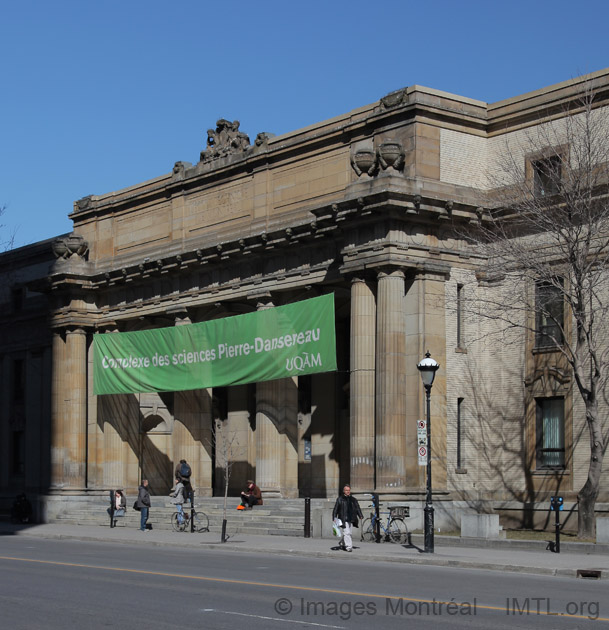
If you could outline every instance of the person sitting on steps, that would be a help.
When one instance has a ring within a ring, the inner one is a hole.
[[[248,479],[246,490],[241,493],[241,498],[243,509],[251,509],[255,505],[262,505],[263,503],[261,492],[260,488],[255,485],[254,481]]]

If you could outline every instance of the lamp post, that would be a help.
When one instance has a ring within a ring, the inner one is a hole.
[[[422,380],[426,393],[426,412],[427,416],[426,420],[427,442],[427,474],[426,497],[426,504],[424,510],[424,551],[427,553],[434,553],[434,509],[432,503],[432,480],[431,457],[431,429],[430,406],[430,394],[436,372],[439,368],[439,364],[433,359],[428,350],[424,358],[418,363],[417,367],[420,372]]]

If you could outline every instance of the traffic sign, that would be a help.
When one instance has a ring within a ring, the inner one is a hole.
[[[423,466],[427,464],[427,455],[428,451],[426,445],[420,445],[418,448],[418,462],[420,466]]]

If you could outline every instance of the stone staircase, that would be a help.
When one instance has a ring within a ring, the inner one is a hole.
[[[245,533],[265,535],[304,536],[305,512],[305,499],[265,499],[264,505],[255,507],[251,510],[236,510],[241,500],[230,496],[227,501],[227,533],[231,536],[240,533]],[[89,500],[86,505],[75,503],[68,510],[57,515],[51,522],[75,525],[96,525],[109,527],[110,518],[107,513],[108,501],[100,498]],[[171,530],[171,516],[175,510],[175,506],[169,503],[168,497],[152,497],[152,505],[148,522],[154,529]],[[223,498],[198,498],[195,503],[197,511],[202,511],[208,516],[210,532],[221,533],[223,513]],[[125,516],[116,519],[116,527],[139,528],[140,513],[132,509],[134,498],[128,496],[128,508]],[[311,499],[311,510],[331,510],[334,502],[323,499]],[[185,510],[189,511],[191,505],[186,503]]]

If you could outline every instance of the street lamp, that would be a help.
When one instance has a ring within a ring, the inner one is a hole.
[[[427,416],[426,420],[427,442],[427,470],[426,503],[424,510],[424,551],[427,553],[434,553],[434,509],[432,503],[432,480],[431,457],[431,439],[430,394],[436,372],[439,368],[439,364],[432,358],[428,350],[424,358],[418,363],[417,367],[420,372],[422,380],[426,393],[426,409]]]

